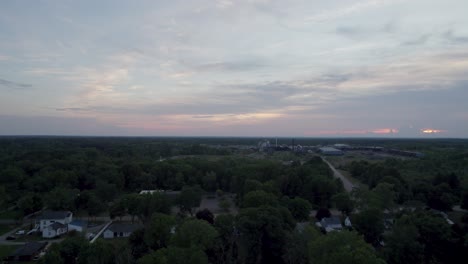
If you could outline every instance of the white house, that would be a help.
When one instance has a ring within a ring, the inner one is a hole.
[[[342,227],[341,221],[339,217],[331,216],[333,217],[327,218],[323,218],[320,222],[320,223],[323,229],[324,228],[327,233],[333,231],[337,231],[342,230],[343,226]]]
[[[64,225],[68,225],[72,220],[73,216],[72,212],[68,211],[44,211],[39,218],[38,218],[36,223],[39,227],[39,231],[43,231],[50,225],[54,223],[60,223]]]
[[[136,230],[142,227],[140,224],[124,223],[112,223],[103,233],[103,238],[108,239],[110,239],[120,237],[128,237]]]
[[[59,236],[68,232],[68,226],[59,222],[54,222],[56,223],[53,223],[44,228],[42,232],[42,237],[45,238],[54,238]]]

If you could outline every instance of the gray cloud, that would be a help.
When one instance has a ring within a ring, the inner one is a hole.
[[[128,135],[129,132],[119,127],[101,122],[93,118],[65,117],[39,116],[31,116],[27,117],[23,116],[10,116],[0,115],[0,135]]]
[[[256,61],[252,60],[253,61],[247,61],[225,62],[220,62],[201,64],[193,66],[191,67],[198,71],[248,71],[264,67],[266,66],[262,64],[257,60]]]
[[[31,84],[27,84],[11,81],[3,79],[0,79],[0,87],[5,87],[11,89],[24,89],[31,88],[32,86]]]
[[[442,34],[443,38],[452,43],[459,44],[461,44],[468,43],[468,36],[459,36],[454,33],[453,30],[449,30]]]
[[[424,34],[414,39],[407,41],[406,41],[401,44],[407,46],[418,45],[423,45],[427,43],[428,41],[432,36],[431,34]]]
[[[84,112],[90,111],[94,110],[91,108],[87,108],[73,107],[66,107],[64,108],[55,108],[56,111],[60,111],[73,112]]]

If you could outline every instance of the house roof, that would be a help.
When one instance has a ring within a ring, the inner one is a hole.
[[[117,232],[130,233],[142,227],[143,226],[139,224],[125,223],[113,223],[106,229],[112,232]]]
[[[67,226],[61,223],[57,222],[53,223],[46,227],[49,228],[50,228],[54,230],[57,230],[61,228],[66,228]]]
[[[22,246],[17,249],[11,254],[10,255],[11,257],[20,256],[30,256],[35,254],[39,251],[43,249],[47,244],[47,242],[30,242]]]
[[[56,219],[63,219],[71,215],[71,212],[69,211],[44,211],[39,218],[39,219],[43,220]]]
[[[70,225],[83,227],[87,227],[87,221],[81,220],[73,220],[73,221],[68,224]]]
[[[327,227],[325,226],[336,225],[341,225],[341,221],[339,217],[333,216],[329,218],[324,218],[321,220],[322,226]]]

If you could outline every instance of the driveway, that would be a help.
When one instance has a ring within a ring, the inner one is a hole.
[[[341,179],[341,180],[343,183],[344,187],[347,192],[351,192],[355,186],[345,177],[339,171],[335,169],[331,163],[327,161],[324,157],[321,157],[324,162],[328,165],[333,172],[334,173],[334,177]]]

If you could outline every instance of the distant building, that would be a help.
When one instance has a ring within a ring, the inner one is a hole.
[[[73,216],[72,212],[68,211],[45,211],[37,218],[36,223],[39,227],[39,231],[42,231],[41,232],[50,225],[57,222],[60,223],[64,225],[68,225],[72,220]]]
[[[44,228],[42,232],[42,237],[45,238],[54,238],[62,235],[67,233],[68,231],[68,225],[63,224],[59,222],[54,222],[56,223],[53,223]]]
[[[333,217],[326,218],[322,218],[322,221],[321,219],[320,223],[322,227],[327,233],[333,231],[338,231],[342,230],[343,226],[342,226],[340,218],[335,216],[331,216]]]
[[[23,245],[18,248],[11,254],[5,258],[5,260],[10,261],[20,261],[29,262],[34,260],[48,244],[47,242],[30,242]]]
[[[323,155],[334,156],[340,156],[344,154],[345,153],[341,150],[331,147],[323,147],[319,149],[319,152],[323,154]]]
[[[264,141],[260,141],[257,145],[258,150],[261,152],[267,152],[271,151],[271,145],[269,141],[270,140],[262,140]]]
[[[133,232],[142,227],[142,225],[134,223],[113,223],[105,230],[103,234],[103,238],[108,239],[110,239],[122,237],[129,237]]]
[[[349,149],[350,147],[349,145],[345,144],[334,144],[334,148],[336,148],[342,150]]]

